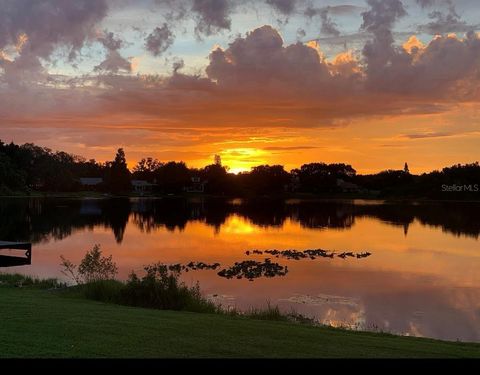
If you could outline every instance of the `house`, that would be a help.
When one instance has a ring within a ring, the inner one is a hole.
[[[343,192],[360,192],[360,187],[357,185],[353,183],[347,182],[342,179],[337,179],[336,182],[338,188]]]
[[[207,183],[207,181],[203,181],[200,177],[196,176],[195,177],[191,177],[191,183],[190,185],[185,187],[184,190],[188,193],[204,193],[205,191],[205,187]]]
[[[141,180],[132,180],[131,183],[133,190],[137,193],[142,195],[146,193],[150,193],[152,192],[154,187],[158,185],[147,182],[149,181]]]
[[[80,178],[80,184],[85,188],[94,190],[94,189],[98,187],[103,183],[103,179],[101,178]]]

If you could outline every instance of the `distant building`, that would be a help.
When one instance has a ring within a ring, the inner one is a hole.
[[[342,179],[337,179],[336,183],[342,192],[358,192],[360,191],[360,187],[357,185],[353,183],[347,182]]]
[[[80,184],[85,188],[90,189],[94,189],[98,187],[103,183],[103,179],[101,178],[80,178]]]
[[[151,193],[156,185],[144,180],[132,180],[131,183],[132,186],[134,191],[135,192],[142,195],[146,193]]]
[[[220,166],[222,165],[221,156],[217,154],[214,157],[214,164]]]
[[[405,174],[409,174],[410,172],[409,173],[409,168],[407,162],[405,162],[404,168],[404,172]]]
[[[204,193],[205,191],[205,187],[207,183],[207,181],[203,181],[200,177],[196,176],[195,177],[191,177],[191,184],[185,187],[184,190],[188,193]]]

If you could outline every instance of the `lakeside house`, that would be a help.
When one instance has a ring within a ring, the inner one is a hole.
[[[204,193],[205,191],[205,187],[207,183],[207,181],[201,179],[201,177],[195,176],[191,178],[191,184],[185,187],[184,186],[184,191],[188,193]]]
[[[142,195],[146,193],[151,193],[153,190],[157,185],[144,180],[132,180],[131,183],[133,189],[135,193]]]
[[[80,178],[80,183],[82,186],[82,187],[87,189],[94,190],[100,186],[103,182],[103,178],[94,178],[88,177],[86,178]]]
[[[356,193],[361,191],[360,187],[356,184],[349,182],[345,181],[342,179],[337,179],[336,181],[337,187],[339,187],[342,192],[346,193],[350,192],[351,193]]]

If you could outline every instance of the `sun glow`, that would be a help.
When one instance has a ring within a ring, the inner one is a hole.
[[[239,167],[235,167],[233,168],[229,168],[228,171],[230,173],[237,174],[250,171],[250,168]]]
[[[220,152],[221,157],[224,165],[229,167],[229,172],[237,174],[243,172],[249,171],[252,167],[266,163],[265,159],[266,153],[265,151],[260,149],[254,148],[232,148],[230,149],[226,149]]]

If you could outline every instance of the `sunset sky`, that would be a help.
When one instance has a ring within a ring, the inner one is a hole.
[[[190,166],[202,166],[212,162],[214,154],[220,154],[224,163],[235,173],[260,164],[283,164],[287,170],[312,161],[350,163],[360,173],[402,168],[405,161],[415,173],[479,160],[480,132],[480,10],[478,0],[77,0],[0,0],[0,139],[5,142],[33,143],[103,161],[112,159],[118,147],[125,149],[130,166],[143,157],[152,156],[162,161],[183,160]]]

